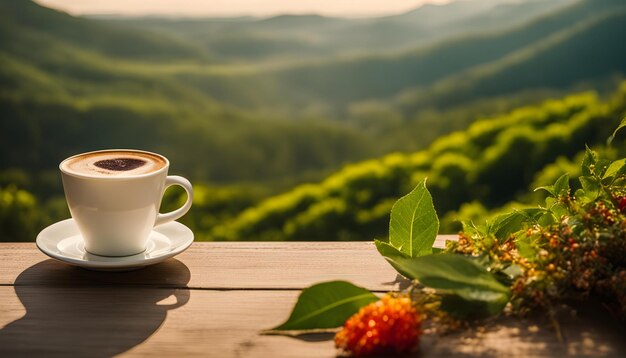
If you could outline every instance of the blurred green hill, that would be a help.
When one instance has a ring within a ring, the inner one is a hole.
[[[129,31],[101,24],[87,19],[72,17],[66,14],[39,6],[29,1],[19,0],[1,0],[0,5],[0,16],[3,20],[0,24],[0,33],[4,49],[28,56],[35,50],[43,50],[39,48],[28,47],[34,44],[45,47],[52,48],[56,45],[64,44],[114,57],[154,60],[191,59],[203,56],[202,52],[196,48],[181,41],[141,30]]]
[[[494,31],[520,24],[538,15],[546,13],[574,2],[573,0],[554,0],[550,1],[530,0],[519,2],[508,0],[474,0],[453,2],[441,5],[427,4],[411,11],[397,15],[363,19],[353,19],[321,16],[312,14],[306,15],[281,15],[268,18],[243,17],[239,18],[202,18],[198,19],[97,17],[116,24],[151,30],[188,41],[207,51],[212,57],[219,61],[259,62],[285,58],[297,59],[326,58],[349,54],[369,54],[376,52],[410,49],[448,37],[479,31]]]
[[[617,36],[626,35],[626,5],[606,12],[600,12],[565,28],[554,32],[529,46],[510,52],[498,59],[437,81],[434,85],[414,91],[414,96],[409,99],[414,107],[421,105],[430,105],[441,107],[455,105],[476,99],[511,93],[530,88],[566,88],[582,81],[625,72],[626,63],[622,60],[626,54],[626,42],[612,40]]]
[[[75,18],[28,1],[1,1],[0,9],[0,168],[19,168],[34,173],[40,170],[55,170],[59,160],[73,153],[107,147],[143,148],[160,152],[171,158],[176,170],[183,170],[194,178],[219,182],[279,180],[319,172],[375,153],[366,144],[365,137],[353,129],[337,124],[321,121],[294,122],[275,115],[262,115],[221,104],[205,93],[170,74],[170,66],[182,66],[191,61],[204,61],[202,56],[176,41],[136,30],[118,29],[90,20]]]
[[[471,81],[481,81],[480,75],[489,76],[494,91],[510,92],[511,81],[535,75],[537,62],[541,63],[545,60],[579,70],[563,73],[564,77],[576,72],[570,81],[552,81],[551,76],[541,81],[542,76],[529,86],[563,88],[574,82],[624,71],[625,63],[618,60],[624,56],[623,42],[613,40],[626,34],[626,25],[621,21],[626,5],[622,0],[585,0],[539,18],[513,29],[495,33],[467,35],[408,52],[359,56],[355,58],[332,60],[309,64],[298,64],[260,73],[232,74],[219,74],[196,78],[195,84],[222,101],[255,108],[257,104],[243,101],[235,97],[224,96],[220,84],[228,85],[234,81],[263,89],[264,97],[260,103],[266,106],[278,105],[286,100],[298,108],[316,103],[325,108],[324,114],[341,118],[347,105],[363,100],[389,98],[411,89],[419,89],[428,94],[434,86],[438,89],[435,100],[446,96],[440,82],[451,77],[452,86],[466,86],[468,72],[472,72]],[[508,70],[517,73],[518,78],[498,77],[508,65],[515,66]],[[567,57],[556,51],[549,51],[548,47],[567,48]],[[596,66],[603,58],[610,58],[611,66]],[[612,27],[601,25],[605,20],[614,23]],[[456,101],[468,101],[471,97],[461,97]],[[516,60],[501,61],[508,56]],[[426,97],[422,102],[428,102],[432,97]],[[525,66],[520,62],[529,61]],[[560,70],[553,76],[559,76]],[[456,93],[449,95],[460,97]]]
[[[284,16],[261,20],[250,19],[212,20],[116,20],[111,22],[159,31],[195,43],[215,37],[242,51],[259,47],[278,59],[261,61],[244,53],[226,55],[227,59],[219,60],[218,52],[229,54],[204,45],[217,61],[227,61],[232,64],[209,72],[192,66],[178,69],[174,76],[222,103],[263,113],[280,113],[289,118],[325,118],[349,123],[362,129],[360,120],[353,115],[352,109],[372,101],[401,110],[396,114],[408,121],[420,111],[460,106],[495,96],[516,96],[522,90],[567,90],[574,85],[623,73],[624,62],[618,60],[624,56],[624,42],[612,40],[626,33],[622,19],[626,4],[619,0],[584,0],[578,2],[526,1],[513,4],[496,4],[492,2],[454,2],[446,6],[426,6],[406,14],[372,20],[352,20],[311,16]],[[297,40],[298,36],[327,36],[335,42],[351,31],[361,35],[369,46],[363,53],[356,50],[359,42],[351,37],[338,47],[346,52],[321,50],[318,45],[332,40]],[[420,39],[419,30],[396,29],[387,35],[374,24],[389,22],[427,28],[427,33],[443,37],[426,45]],[[405,51],[392,44],[402,36],[407,36]],[[259,36],[278,41],[280,49],[265,43]],[[498,19],[499,25],[485,26],[491,22],[486,19]],[[377,45],[377,35],[385,38],[380,42],[391,46]],[[309,42],[317,44],[307,51],[304,46]],[[464,11],[470,14],[459,20]],[[539,64],[553,67],[544,70]]]

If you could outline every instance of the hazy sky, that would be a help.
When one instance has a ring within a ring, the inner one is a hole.
[[[313,13],[334,16],[374,16],[400,13],[414,8],[425,3],[445,3],[451,0],[149,0],[36,0],[39,4],[63,10],[73,15],[90,14],[118,14],[135,16],[148,15],[193,16],[232,16],[245,15],[266,16],[280,14],[290,14]]]

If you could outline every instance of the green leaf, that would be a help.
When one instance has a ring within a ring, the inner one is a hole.
[[[567,205],[563,203],[559,202],[557,202],[549,208],[549,209],[557,220],[559,220],[564,216],[569,214],[569,209]]]
[[[596,163],[595,166],[595,173],[598,177],[602,178],[603,176],[606,172],[611,162],[610,160],[602,158],[599,158]]]
[[[577,191],[576,189],[575,196],[576,200],[580,202],[580,204],[587,204],[595,200],[596,196],[592,193],[591,195],[582,189],[578,189]]]
[[[396,271],[405,277],[408,277],[408,273],[403,270],[402,266],[396,263],[396,259],[405,259],[409,257],[392,246],[389,243],[378,240],[374,240],[375,245],[378,251],[388,262]]]
[[[408,256],[389,244],[389,243],[379,240],[374,240],[375,245],[378,251],[382,256],[387,257],[399,257],[408,258]]]
[[[520,230],[522,228],[522,224],[527,220],[526,216],[519,212],[515,211],[507,214],[503,214],[496,217],[493,224],[490,228],[490,232],[499,240],[504,240],[509,235]]]
[[[581,166],[582,174],[585,176],[592,176],[592,168],[594,168],[596,164],[597,160],[597,154],[591,150],[588,146],[586,146],[586,150]]]
[[[450,290],[478,290],[508,293],[508,289],[500,283],[481,265],[471,258],[462,255],[443,253],[428,255],[416,258],[398,259],[399,263],[403,265],[407,272],[411,274],[411,278],[419,280],[425,286],[437,289]]]
[[[600,183],[591,177],[585,177],[583,176],[579,178],[585,198],[589,199],[589,201],[595,200],[599,196],[601,188]]]
[[[619,125],[612,134],[607,140],[607,145],[610,145],[614,139],[618,131],[623,128],[626,127],[626,118],[624,118]]]
[[[623,175],[626,173],[626,158],[612,162],[605,172],[603,176],[603,180],[605,178],[614,177],[618,176]]]
[[[379,299],[376,296],[366,289],[354,285],[345,281],[331,281],[313,285],[303,290],[288,320],[282,324],[264,333],[277,333],[276,331],[308,330],[336,328],[344,324],[347,319],[358,311],[362,307]]]
[[[466,301],[473,302],[482,302],[486,304],[490,313],[499,313],[509,299],[509,289],[503,285],[484,267],[471,258],[460,255],[441,253],[412,258],[398,258],[394,261],[406,273],[408,278],[417,279],[423,285],[434,289],[443,294],[455,295]]]
[[[389,244],[401,252],[410,257],[416,257],[432,253],[432,247],[435,241],[439,227],[439,221],[434,208],[431,195],[426,188],[425,181],[417,185],[415,189],[408,194],[397,201],[392,207],[389,234]]]
[[[526,222],[534,222],[540,217],[544,210],[537,208],[525,208],[527,209],[516,210],[509,213],[500,215],[495,218],[494,222],[491,226],[489,232],[491,233],[500,240],[506,239],[509,235],[521,230]]]
[[[565,173],[557,179],[554,185],[538,187],[533,191],[545,190],[555,197],[563,195],[567,195],[570,189],[569,182],[569,174]]]
[[[546,209],[539,207],[532,207],[528,208],[525,208],[516,210],[516,212],[518,212],[525,216],[529,221],[534,221],[544,213],[545,213]]]
[[[537,218],[537,223],[542,226],[548,226],[554,223],[555,222],[555,218],[552,214],[551,212],[545,212],[543,215],[539,216],[538,220]]]
[[[565,173],[560,177],[557,180],[554,185],[554,190],[555,196],[564,196],[568,194],[570,190],[569,179],[569,174]]]
[[[555,193],[554,185],[551,185],[547,186],[541,186],[534,189],[535,192],[540,190],[544,190],[548,192],[551,196],[556,196],[556,191]]]

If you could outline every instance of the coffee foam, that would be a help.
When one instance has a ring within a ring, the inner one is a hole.
[[[131,151],[106,151],[98,152],[88,153],[67,159],[61,164],[61,168],[66,171],[74,174],[101,177],[127,177],[154,172],[162,168],[166,165],[166,161],[161,157],[147,153]],[[144,164],[129,170],[112,170],[95,164],[102,161],[112,161],[117,159],[126,159],[142,161]]]

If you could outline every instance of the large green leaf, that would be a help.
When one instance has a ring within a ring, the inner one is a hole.
[[[437,289],[454,290],[481,290],[508,293],[508,288],[500,283],[486,268],[478,263],[474,259],[462,255],[444,253],[440,254],[427,255],[419,258],[405,259],[397,258],[398,263],[403,265],[404,269],[411,274],[411,278],[417,279],[426,286]]]
[[[309,330],[335,328],[343,325],[345,321],[362,307],[379,299],[376,296],[366,289],[354,285],[345,281],[331,281],[313,285],[303,290],[288,320],[282,324],[266,332],[267,333],[282,331],[305,330]]]
[[[416,279],[425,286],[435,289],[441,293],[455,295],[468,302],[480,302],[488,313],[495,314],[500,312],[509,299],[509,289],[502,284],[483,266],[471,258],[460,255],[442,253],[413,258],[395,258],[394,261],[409,278]]]
[[[396,263],[396,259],[405,259],[409,257],[392,246],[389,243],[378,240],[374,240],[376,247],[378,251],[398,273],[406,277],[410,277],[409,276],[408,272],[404,272],[402,266]]]
[[[426,188],[425,181],[417,185],[415,189],[408,194],[397,201],[392,207],[389,234],[389,244],[401,252],[410,257],[416,257],[432,253],[432,247],[435,241],[439,227],[439,221],[434,208],[431,195]]]

